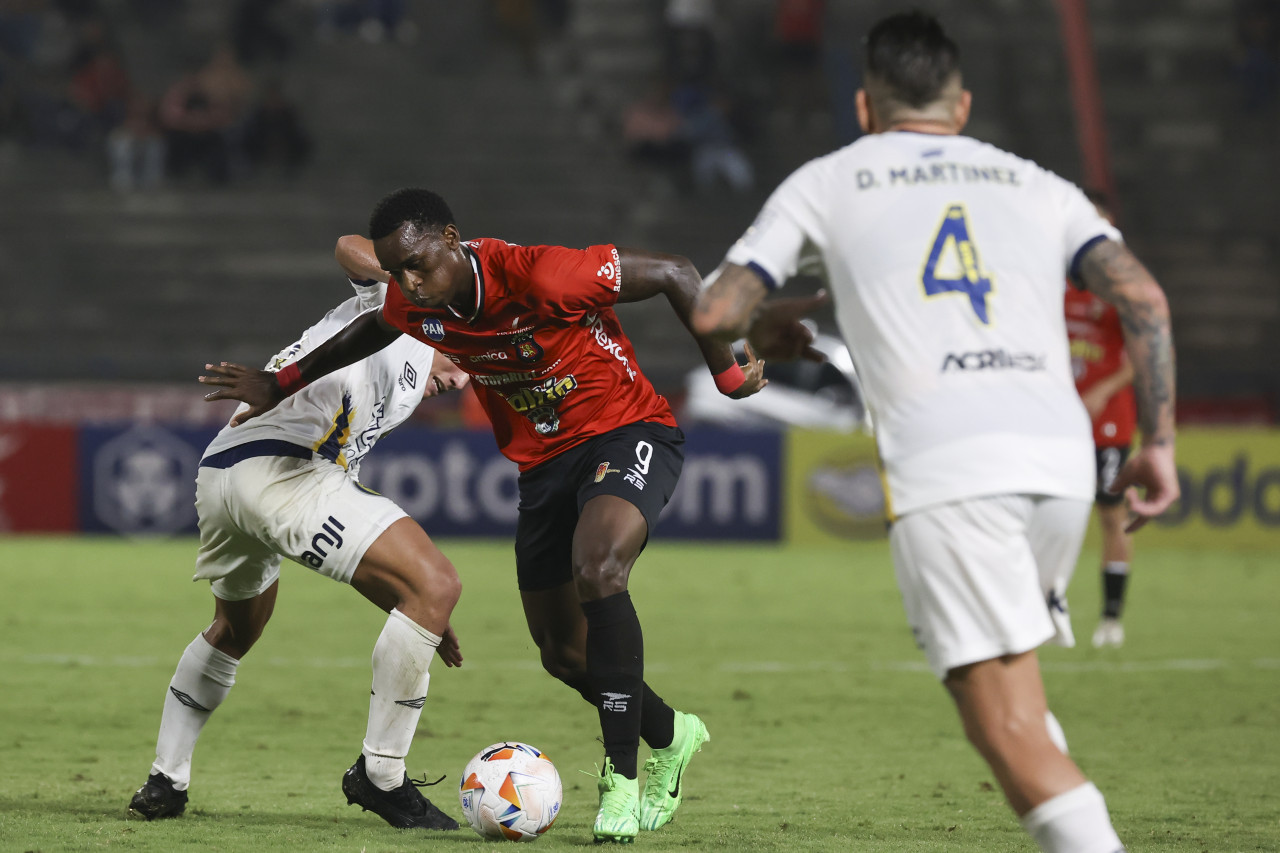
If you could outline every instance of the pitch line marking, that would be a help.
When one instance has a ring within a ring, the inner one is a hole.
[[[1257,658],[1252,660],[1194,659],[1041,661],[1041,670],[1052,673],[1206,672],[1233,669],[1280,670],[1280,658]],[[814,661],[803,663],[776,661],[737,661],[720,663],[711,668],[715,672],[746,675],[839,674],[871,671],[882,672],[929,673],[930,669],[925,660],[900,660],[896,661],[876,661],[857,665],[839,661]],[[141,656],[103,656],[80,654],[18,654],[0,651],[0,660],[23,665],[40,666],[79,666],[97,668],[144,668],[174,663],[177,657]],[[249,658],[251,665],[287,668],[336,669],[367,669],[370,664],[366,657],[315,657],[298,659],[275,656],[261,659]],[[466,663],[463,670],[496,670],[539,671],[543,668],[535,659],[486,664]],[[645,665],[648,672],[678,672],[692,667],[655,662]]]

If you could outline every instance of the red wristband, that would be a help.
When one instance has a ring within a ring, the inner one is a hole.
[[[289,396],[309,384],[302,378],[300,370],[296,362],[289,364],[277,371],[275,375],[278,384],[285,396]]]
[[[745,383],[745,376],[740,365],[736,363],[718,374],[713,375],[714,382],[718,390],[723,394],[727,395],[733,393]]]

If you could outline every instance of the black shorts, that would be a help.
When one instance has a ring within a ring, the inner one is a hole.
[[[1119,505],[1124,499],[1123,494],[1113,494],[1107,490],[1112,484],[1128,459],[1131,447],[1127,446],[1104,446],[1096,447],[1097,492],[1094,499],[1098,505],[1107,507]]]
[[[683,433],[679,429],[655,423],[638,422],[598,435],[520,474],[518,482],[520,503],[515,544],[518,586],[523,592],[554,588],[572,580],[572,543],[579,516],[587,501],[599,495],[615,495],[631,503],[641,511],[651,532],[676,486],[683,463]]]

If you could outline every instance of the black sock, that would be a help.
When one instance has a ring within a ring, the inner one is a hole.
[[[645,683],[643,687],[643,695],[642,714],[640,734],[643,740],[653,749],[660,749],[670,746],[674,739],[674,711]]]
[[[1123,610],[1129,573],[1127,563],[1119,562],[1113,562],[1105,564],[1102,575],[1103,579],[1104,603],[1103,618],[1119,619]]]
[[[658,696],[646,682],[643,686],[642,714],[640,736],[653,750],[669,747],[674,740],[674,710],[668,706],[662,698]],[[581,679],[564,680],[565,684],[578,692],[589,703],[598,708],[594,693],[584,672]]]
[[[581,606],[587,622],[586,661],[588,680],[595,695],[606,754],[613,763],[614,772],[629,779],[637,779],[637,757],[643,706],[643,641],[641,627],[628,592],[624,591],[599,600],[582,602]]]

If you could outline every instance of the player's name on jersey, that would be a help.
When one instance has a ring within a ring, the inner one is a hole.
[[[1016,170],[995,166],[980,166],[950,162],[937,162],[899,167],[891,167],[883,170],[859,169],[856,174],[857,188],[863,190],[885,187],[928,186],[943,184],[961,184],[986,183],[1013,186],[1021,186]]]

